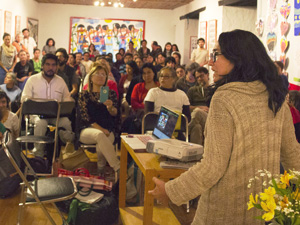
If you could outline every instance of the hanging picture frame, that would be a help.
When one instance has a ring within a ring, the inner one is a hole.
[[[19,33],[21,32],[21,16],[15,16],[15,36]]]
[[[197,44],[198,37],[196,36],[190,36],[190,47],[189,54],[189,58],[191,58],[191,54],[195,48],[196,50],[197,48],[197,46],[198,42]]]
[[[200,38],[204,38],[205,40],[205,44],[204,48],[207,49],[207,21],[203,21],[201,22],[200,23],[200,29],[199,36]]]
[[[208,23],[208,51],[211,52],[214,47],[217,40],[217,20],[210,20]]]
[[[4,32],[11,34],[12,22],[12,13],[8,11],[5,11],[4,16]]]
[[[29,29],[30,33],[29,33],[32,38],[33,36],[34,41],[35,40],[38,46],[38,27],[39,21],[37,19],[31,18],[28,17],[27,20],[27,28]]]

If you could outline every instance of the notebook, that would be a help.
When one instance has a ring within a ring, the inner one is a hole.
[[[155,139],[167,139],[171,138],[173,133],[175,129],[176,124],[179,117],[179,114],[163,106],[162,106],[160,110],[157,122],[151,135],[129,135],[123,136],[123,138],[128,145],[134,150],[146,149],[146,145],[147,141]],[[141,140],[144,139],[144,141]]]

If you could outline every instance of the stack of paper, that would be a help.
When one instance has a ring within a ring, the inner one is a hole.
[[[103,198],[104,195],[101,193],[99,193],[92,191],[91,192],[88,196],[81,196],[78,192],[77,195],[75,197],[80,201],[86,203],[91,204],[95,203],[99,201]]]

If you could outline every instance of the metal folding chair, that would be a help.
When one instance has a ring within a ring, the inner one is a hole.
[[[56,225],[53,219],[50,215],[45,205],[46,203],[51,203],[53,207],[57,210],[62,219],[63,224],[67,224],[66,220],[55,204],[57,202],[67,200],[74,197],[77,193],[77,189],[75,183],[73,179],[68,177],[55,177],[39,179],[37,175],[32,168],[27,159],[23,153],[20,149],[19,143],[15,140],[14,140],[9,132],[5,132],[2,142],[3,142],[3,148],[5,152],[11,163],[21,178],[23,182],[21,185],[21,196],[19,205],[18,220],[17,224],[21,224],[23,215],[24,208],[26,205],[37,204],[41,207],[43,211],[51,223],[51,224]],[[25,164],[24,173],[18,165],[17,161],[19,155]],[[34,178],[34,180],[29,182],[27,179],[28,171]]]

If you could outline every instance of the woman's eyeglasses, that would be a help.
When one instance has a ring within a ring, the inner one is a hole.
[[[224,55],[222,53],[215,51],[212,53],[210,53],[210,59],[214,60],[212,61],[215,62],[216,62],[217,56],[220,55]]]
[[[162,78],[167,79],[171,78],[171,76],[167,75],[162,75],[158,78]]]

